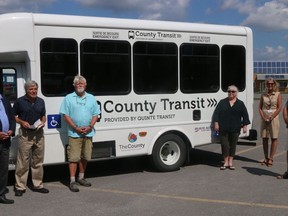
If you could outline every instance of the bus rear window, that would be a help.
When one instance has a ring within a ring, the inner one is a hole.
[[[246,69],[246,52],[245,47],[237,45],[224,45],[221,50],[222,56],[221,62],[222,68],[222,90],[227,92],[228,86],[233,85],[237,86],[239,90],[240,91],[244,91],[246,86],[245,84],[246,76],[245,77],[246,72],[245,67]]]

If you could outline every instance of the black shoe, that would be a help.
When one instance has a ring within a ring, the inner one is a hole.
[[[9,190],[6,186],[4,193],[5,194],[9,193]]]
[[[24,192],[25,194],[25,190],[23,190],[15,189],[15,196],[18,196],[19,197],[23,195]]]
[[[8,199],[7,199],[5,195],[2,195],[0,198],[0,203],[5,204],[13,204],[14,202],[14,200]]]
[[[35,192],[44,193],[49,193],[49,190],[43,187],[44,188],[35,188],[31,189]]]

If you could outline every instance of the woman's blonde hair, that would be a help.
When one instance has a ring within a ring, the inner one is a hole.
[[[265,82],[266,85],[266,87],[268,82],[273,82],[274,83],[273,87],[273,91],[275,92],[279,91],[279,84],[274,78],[271,77],[267,78]]]

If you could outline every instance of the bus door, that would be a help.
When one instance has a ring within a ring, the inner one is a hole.
[[[25,74],[24,71],[25,65],[23,64],[2,64],[1,62],[0,67],[0,91],[1,95],[8,97],[10,101],[12,106],[17,98],[18,97],[22,96],[25,94],[24,87],[24,79],[23,75]],[[20,126],[17,123],[16,128],[16,133],[14,137],[12,139],[12,144],[10,149],[9,166],[9,170],[14,170],[15,168],[16,158],[18,146],[17,138],[18,130]]]

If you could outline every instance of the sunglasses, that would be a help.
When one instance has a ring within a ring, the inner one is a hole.
[[[235,93],[237,91],[231,90],[226,91],[229,93]]]
[[[267,83],[267,85],[274,85],[274,83]]]

